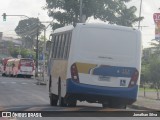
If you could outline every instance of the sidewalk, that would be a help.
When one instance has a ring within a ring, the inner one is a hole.
[[[39,85],[46,85],[47,81],[48,79],[49,81],[49,76],[48,78],[47,74],[44,74],[44,77],[40,75],[39,76],[34,78],[37,82],[36,84]]]
[[[133,105],[129,106],[136,109],[145,110],[151,110],[155,111],[153,110],[160,111],[160,100],[157,100],[157,97],[156,92],[146,92],[146,97],[144,97],[144,93],[140,91],[138,95],[138,99]]]

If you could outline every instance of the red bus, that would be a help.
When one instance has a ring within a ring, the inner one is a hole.
[[[6,70],[5,74],[8,76],[21,77],[19,76],[30,78],[33,76],[34,66],[34,61],[33,59],[23,58],[17,59],[19,58],[15,58],[11,59],[7,61]]]
[[[10,57],[6,58],[3,58],[2,60],[2,64],[1,68],[2,76],[5,76],[6,67],[7,63],[8,60],[12,58]]]

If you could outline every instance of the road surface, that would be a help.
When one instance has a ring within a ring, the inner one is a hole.
[[[49,105],[49,100],[48,93],[47,89],[45,85],[37,85],[36,83],[37,81],[32,78],[31,79],[25,78],[19,78],[5,77],[1,77],[0,75],[0,111],[118,111],[114,109],[108,109],[110,108],[103,109],[101,104],[92,104],[85,102],[78,102],[78,103],[77,107],[53,107]],[[127,111],[135,110],[136,109],[127,108]]]

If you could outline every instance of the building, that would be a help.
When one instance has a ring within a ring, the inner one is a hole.
[[[10,56],[9,49],[10,44],[15,45],[13,46],[18,47],[22,45],[22,44],[21,40],[10,37],[3,37],[3,33],[1,31],[0,34],[0,59],[5,57],[9,57]]]

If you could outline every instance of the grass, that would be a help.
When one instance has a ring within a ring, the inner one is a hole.
[[[148,92],[156,92],[156,89],[147,88],[146,86],[145,91]],[[144,91],[144,88],[139,88],[139,91]]]

